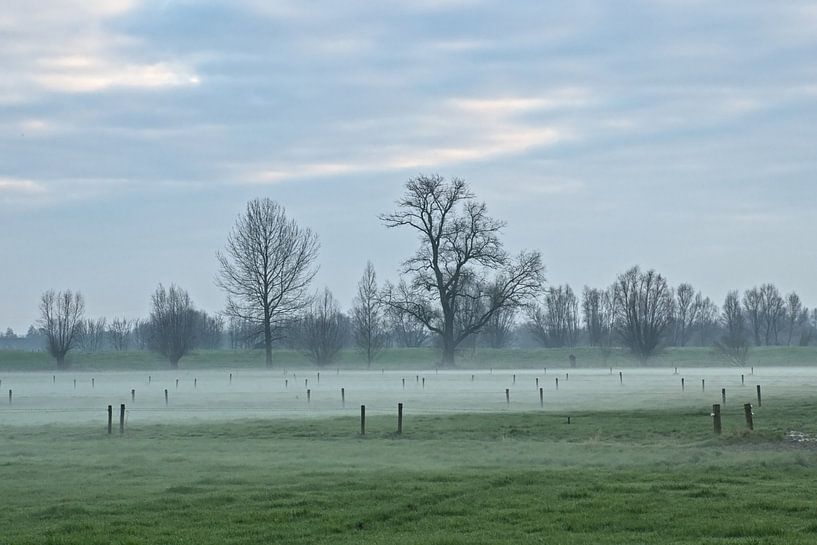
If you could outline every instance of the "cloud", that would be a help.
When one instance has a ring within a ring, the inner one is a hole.
[[[126,34],[112,30],[112,23],[135,9],[140,3],[134,0],[45,0],[38,2],[35,9],[30,3],[17,0],[10,0],[11,6],[4,5],[5,14],[0,24],[8,36],[0,53],[0,66],[4,67],[4,80],[0,85],[0,102],[11,103],[29,102],[45,93],[84,93],[102,91],[115,88],[154,89],[199,84],[200,77],[191,66],[176,58],[143,59],[140,40]]]

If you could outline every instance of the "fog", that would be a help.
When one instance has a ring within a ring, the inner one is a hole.
[[[365,403],[367,414],[396,414],[397,402],[403,403],[405,415],[471,412],[540,411],[567,416],[580,411],[680,407],[706,408],[721,401],[721,389],[726,388],[727,403],[756,403],[756,384],[762,385],[763,399],[812,393],[817,385],[817,369],[808,367],[715,368],[675,369],[550,369],[422,371],[418,370],[355,371],[331,369],[259,371],[255,370],[126,372],[4,373],[1,378],[0,425],[60,424],[105,427],[107,406],[125,404],[127,424],[170,423],[184,421],[220,421],[253,418],[315,418],[358,415],[360,405]],[[544,391],[541,408],[536,380]],[[7,403],[8,389],[13,390],[12,404]],[[506,403],[505,390],[509,389],[510,403]],[[341,388],[345,390],[345,405],[341,399]],[[168,392],[168,405],[164,399],[165,388]],[[135,390],[135,399],[131,401],[131,390]]]

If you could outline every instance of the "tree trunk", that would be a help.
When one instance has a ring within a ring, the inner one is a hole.
[[[267,368],[272,368],[272,339],[271,326],[269,317],[265,317],[264,330],[265,358],[265,364]]]
[[[64,355],[60,355],[56,356],[57,368],[59,370],[63,370],[67,367],[65,355],[63,354]]]
[[[180,358],[170,358],[169,361],[171,369],[175,370],[179,368],[179,362]]]

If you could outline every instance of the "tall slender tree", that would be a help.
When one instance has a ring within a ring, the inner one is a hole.
[[[317,271],[316,261],[319,247],[318,238],[310,229],[301,227],[292,219],[287,218],[284,208],[272,200],[264,198],[250,201],[229,235],[224,252],[217,253],[220,268],[216,283],[227,292],[226,315],[256,327],[256,333],[263,337],[266,366],[272,367],[272,343],[282,337],[285,323],[294,318],[310,304],[308,289]]]
[[[40,302],[41,327],[46,337],[47,350],[56,361],[58,370],[67,368],[66,354],[78,344],[82,328],[82,324],[85,308],[84,299],[81,293],[69,290],[58,292],[50,290],[42,294]]]
[[[384,347],[387,339],[383,309],[383,305],[380,298],[375,269],[371,262],[367,262],[363,275],[359,282],[352,312],[352,317],[355,345],[366,355],[367,367],[371,367],[372,363]]]

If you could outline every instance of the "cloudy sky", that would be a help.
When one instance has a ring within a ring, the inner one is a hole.
[[[570,2],[449,0],[317,1],[233,0],[226,1],[37,0],[1,0],[0,13],[0,325],[23,329],[36,320],[38,296],[47,288],[82,290],[89,315],[140,317],[147,312],[150,293],[159,282],[180,284],[205,310],[219,311],[225,299],[214,285],[215,255],[247,199],[263,195],[281,202],[290,215],[319,234],[322,245],[318,286],[329,285],[345,307],[368,258],[383,279],[395,277],[400,260],[413,250],[414,236],[382,228],[376,215],[390,211],[406,179],[423,172],[465,177],[494,215],[508,222],[504,237],[510,249],[538,248],[544,255],[550,283],[606,285],[633,263],[660,270],[674,283],[688,280],[720,303],[726,291],[773,280],[785,291],[798,290],[808,305],[817,305],[817,150],[817,7],[813,2],[583,1]]]

